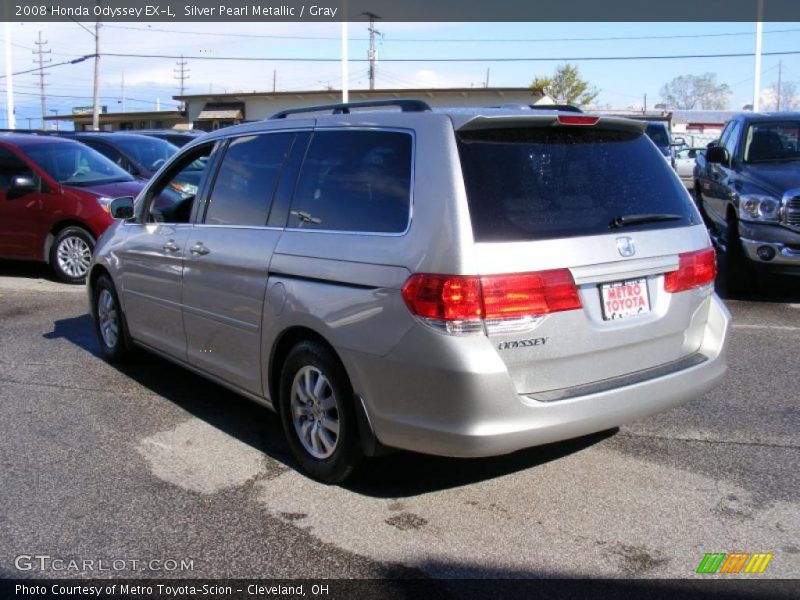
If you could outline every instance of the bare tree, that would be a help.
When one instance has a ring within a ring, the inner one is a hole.
[[[800,96],[798,96],[796,84],[790,81],[783,81],[780,85],[776,81],[766,90],[761,94],[762,105],[765,110],[772,111],[790,111],[800,109]],[[777,101],[780,94],[780,102]]]
[[[683,75],[675,78],[660,89],[661,99],[666,103],[669,108],[678,109],[690,109],[723,110],[728,107],[732,92],[727,84],[716,82],[716,75],[712,73],[706,73],[702,75]]]

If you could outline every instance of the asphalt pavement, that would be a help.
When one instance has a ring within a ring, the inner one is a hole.
[[[135,364],[118,369],[101,361],[88,314],[84,288],[49,281],[45,268],[0,262],[0,564],[0,577],[117,576],[324,578],[359,577],[557,577],[692,578],[705,552],[768,552],[774,555],[762,577],[800,577],[800,418],[797,376],[800,371],[800,294],[787,285],[754,299],[726,299],[734,318],[727,379],[711,393],[674,410],[604,433],[490,459],[456,460],[400,452],[373,461],[357,480],[342,487],[321,485],[297,473],[274,414],[167,361],[143,353]],[[19,556],[46,555],[67,560],[126,560],[121,570],[97,574],[97,562],[65,570],[19,569]]]

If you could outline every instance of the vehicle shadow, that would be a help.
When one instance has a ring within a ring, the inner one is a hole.
[[[139,350],[135,352],[132,360],[115,366],[120,372],[144,388],[230,436],[266,454],[286,467],[299,471],[286,443],[278,416],[270,410],[151,353]],[[491,479],[538,466],[580,451],[609,437],[616,429],[572,440],[528,449],[500,457],[473,459],[459,459],[436,457],[400,451],[368,461],[345,487],[356,493],[379,498],[411,496],[465,485]],[[65,339],[94,356],[100,355],[90,315],[54,321],[53,331],[42,334],[45,339]]]
[[[53,282],[62,283],[56,277],[51,268],[47,264],[38,262],[4,260],[0,258],[0,276],[15,277],[33,280],[42,279]],[[70,284],[62,284],[66,286]]]
[[[759,274],[757,278],[758,286],[746,293],[733,293],[729,288],[726,278],[725,257],[718,254],[718,273],[715,285],[716,292],[723,300],[737,300],[759,302],[784,303],[800,302],[800,278],[791,276],[782,277]]]

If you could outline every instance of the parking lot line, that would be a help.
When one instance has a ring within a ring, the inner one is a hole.
[[[794,331],[800,331],[800,327],[796,326],[763,325],[759,324],[733,323],[733,328],[744,329],[762,329],[771,330]]]

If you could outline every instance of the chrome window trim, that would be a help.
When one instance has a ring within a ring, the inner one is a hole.
[[[308,229],[297,227],[287,227],[283,230],[289,232],[296,232],[341,235],[352,235],[376,237],[403,237],[409,233],[413,220],[415,180],[416,148],[416,133],[414,129],[395,127],[369,126],[356,125],[352,126],[342,126],[338,125],[329,127],[318,127],[314,129],[314,134],[318,131],[369,131],[402,133],[410,135],[412,144],[411,149],[411,158],[409,188],[409,200],[408,217],[406,228],[401,232],[381,232],[323,229]],[[313,135],[308,148],[313,144]],[[294,204],[294,195],[290,209]],[[300,174],[303,168],[301,164]]]

